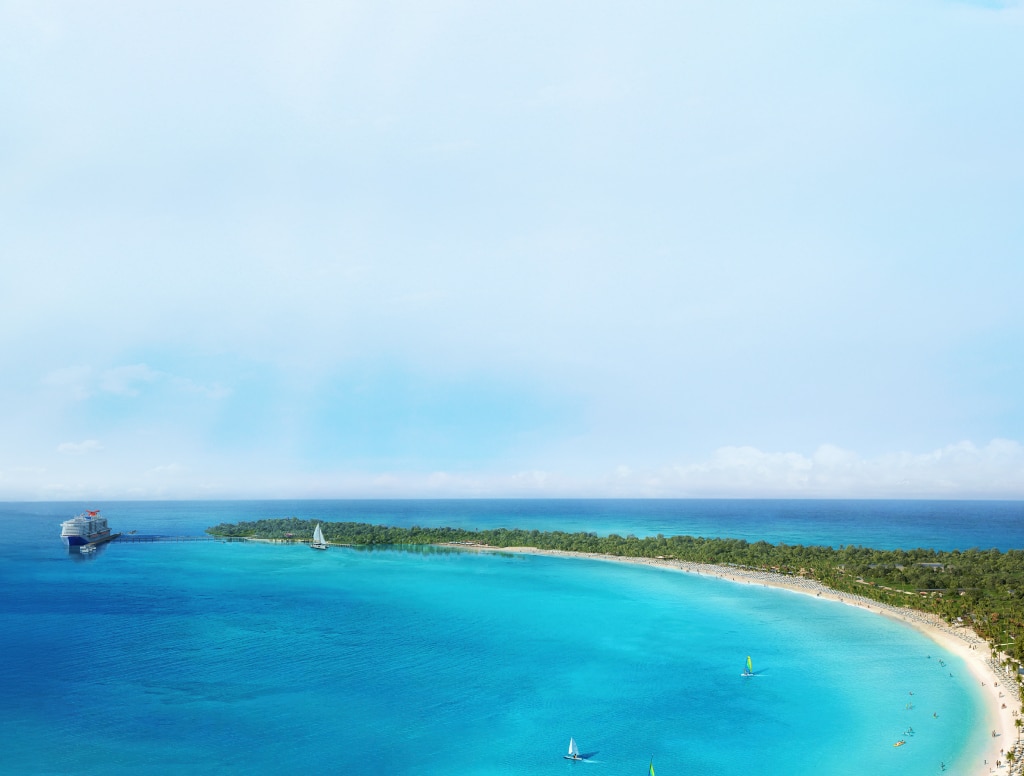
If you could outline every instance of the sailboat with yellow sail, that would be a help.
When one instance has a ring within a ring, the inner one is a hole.
[[[751,677],[755,676],[752,667],[752,661],[750,656],[748,655],[746,659],[746,664],[742,673],[741,676],[746,677]]]

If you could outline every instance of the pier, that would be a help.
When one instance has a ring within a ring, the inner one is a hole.
[[[223,538],[206,535],[192,535],[178,536],[156,535],[130,534],[121,534],[114,540],[118,543],[139,543],[162,542],[200,542],[224,540]],[[239,539],[227,539],[236,541]]]

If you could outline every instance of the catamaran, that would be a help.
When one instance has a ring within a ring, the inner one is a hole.
[[[575,740],[571,736],[569,744],[568,754],[563,756],[564,759],[575,760],[582,760]]]
[[[313,540],[310,546],[314,549],[327,550],[329,546],[326,541],[321,528],[321,526],[318,522],[314,531]]]
[[[752,669],[752,664],[751,657],[747,655],[746,661],[746,665],[741,676],[747,677],[751,677],[755,675]]]

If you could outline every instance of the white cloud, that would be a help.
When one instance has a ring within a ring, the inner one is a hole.
[[[0,499],[49,499],[58,497],[163,499],[170,498],[484,498],[488,497],[533,498],[903,498],[1024,499],[1024,444],[999,438],[982,446],[965,440],[924,452],[897,451],[869,457],[831,445],[823,445],[810,453],[762,450],[749,446],[721,447],[701,461],[646,469],[616,465],[604,472],[530,468],[513,472],[322,471],[318,474],[289,467],[282,461],[236,460],[229,462],[193,454],[172,463],[155,464],[125,459],[85,477],[79,466],[56,459],[50,466],[0,472]],[[95,439],[60,445],[61,456],[79,455],[104,449]]]
[[[41,381],[44,386],[72,400],[83,400],[90,397],[94,391],[92,386],[94,370],[88,366],[70,366],[54,370],[44,375]]]
[[[536,494],[542,494],[552,485],[552,477],[549,472],[538,470],[531,470],[529,471],[524,471],[514,474],[510,479],[511,483],[517,491],[527,491]]]
[[[285,477],[273,487],[286,493],[288,480],[299,491],[326,497],[560,497],[685,498],[689,497],[798,498],[1024,498],[1024,446],[1015,441],[996,439],[981,447],[965,441],[922,453],[896,452],[869,458],[831,444],[822,445],[812,453],[764,451],[749,446],[721,447],[703,461],[648,470],[618,465],[605,475],[593,472],[572,474],[555,470],[526,470],[508,474],[432,472],[428,474],[394,473],[362,477],[354,474],[314,477]]]
[[[177,392],[205,397],[216,401],[232,395],[232,389],[217,381],[210,383],[201,382],[189,377],[175,375],[155,369],[144,363],[123,365],[100,369],[85,365],[70,366],[53,370],[43,376],[41,383],[66,398],[74,400],[85,400],[102,393],[129,398],[139,397],[145,386],[163,383],[170,385]]]
[[[115,367],[104,371],[99,377],[99,386],[102,391],[123,396],[134,397],[140,395],[140,385],[155,382],[163,377],[163,373],[154,370],[144,364]]]
[[[670,467],[658,481],[665,494],[700,496],[768,496],[865,498],[882,497],[1024,497],[1024,446],[1012,440],[996,439],[981,447],[965,441],[922,453],[896,452],[868,458],[830,444],[822,445],[811,455],[794,452],[767,452],[751,447],[724,447],[717,450],[707,462]]]
[[[171,463],[153,467],[146,472],[147,476],[163,477],[180,475],[185,472],[185,467],[177,463]]]
[[[177,390],[184,393],[194,394],[215,400],[225,399],[233,393],[232,389],[217,382],[207,385],[200,383],[188,378],[178,377],[172,378],[172,383]]]
[[[57,452],[63,455],[81,455],[98,451],[103,450],[103,447],[98,440],[91,439],[80,442],[65,442],[58,445]]]

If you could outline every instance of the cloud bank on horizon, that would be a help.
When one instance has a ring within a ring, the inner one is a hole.
[[[127,3],[113,0],[87,6],[69,2],[0,4],[0,226],[0,499],[592,496],[1024,498],[1024,321],[1020,301],[1024,280],[1024,101],[1017,99],[1024,65],[1024,6],[1019,2],[814,3],[694,2],[681,5],[589,3]]]

